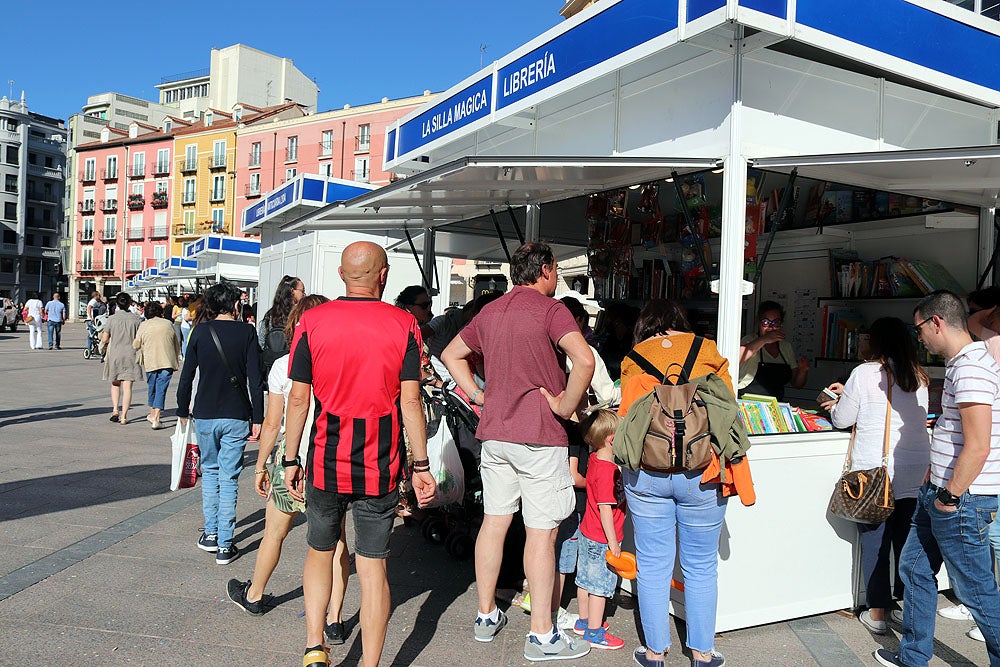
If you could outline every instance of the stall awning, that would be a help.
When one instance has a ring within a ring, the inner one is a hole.
[[[977,207],[994,208],[1000,195],[1000,146],[986,146],[945,149],[936,149],[764,158],[752,160],[752,166],[759,169],[788,172],[795,167],[800,176],[837,183],[893,192]]]
[[[285,225],[283,231],[314,230],[347,230],[360,231],[435,228],[488,216],[490,210],[553,202],[588,194],[668,178],[673,171],[683,174],[714,168],[720,162],[715,158],[577,157],[465,157],[346,201],[333,204]]]
[[[284,222],[295,219],[329,203],[345,200],[373,190],[376,186],[364,183],[328,177],[300,174],[263,196],[260,200],[244,209],[241,216],[241,231],[246,233],[269,221]]]

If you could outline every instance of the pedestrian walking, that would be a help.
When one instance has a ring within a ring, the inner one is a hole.
[[[34,293],[30,299],[25,304],[24,308],[27,313],[25,320],[29,330],[29,346],[31,350],[43,349],[42,331],[43,329],[43,306],[42,301],[38,298],[38,294]]]
[[[62,326],[67,318],[67,311],[58,292],[53,292],[52,298],[45,306],[45,314],[48,332],[48,349],[52,351],[54,343],[55,350],[61,349],[61,334]]]
[[[137,361],[135,351],[132,345],[141,322],[139,318],[128,310],[133,300],[129,294],[122,292],[115,296],[116,312],[108,318],[101,335],[101,341],[105,348],[103,371],[103,379],[111,383],[111,391],[112,412],[109,421],[127,424],[134,383],[143,379],[142,369]]]
[[[263,391],[260,370],[260,353],[253,328],[236,320],[241,291],[234,285],[224,281],[207,289],[198,308],[203,320],[191,330],[177,392],[177,415],[183,426],[190,416],[194,416],[202,467],[202,495],[205,526],[197,546],[204,551],[216,553],[216,564],[229,564],[238,557],[239,551],[233,540],[235,526],[239,474],[242,469],[244,449],[248,438],[258,439],[263,418]],[[198,390],[191,410],[192,386],[196,369],[199,373]]]
[[[476,641],[491,642],[507,623],[506,615],[495,606],[495,592],[502,559],[504,539],[515,512],[521,509],[526,530],[524,567],[531,594],[531,628],[524,645],[524,658],[533,661],[579,658],[590,651],[588,643],[578,641],[554,627],[552,618],[555,571],[554,543],[558,526],[576,507],[568,459],[568,438],[562,421],[572,417],[590,385],[596,363],[590,348],[567,307],[553,298],[557,282],[557,260],[545,243],[526,243],[511,258],[512,291],[485,306],[441,353],[446,369],[474,404],[485,405],[476,435],[482,441],[481,468],[485,517],[476,542],[476,572],[479,609],[473,628]],[[483,357],[486,391],[477,386],[469,360],[477,354]],[[574,364],[568,380],[557,355],[564,352]]]
[[[263,376],[267,379],[275,360],[289,353],[289,342],[286,338],[285,334],[288,317],[292,309],[305,295],[305,287],[303,282],[297,277],[285,275],[281,278],[276,289],[273,301],[271,306],[261,319],[261,323],[258,329],[258,342],[262,350],[263,368]]]
[[[180,347],[171,322],[163,317],[163,306],[157,301],[149,301],[144,310],[145,320],[140,325],[132,343],[133,347],[141,357],[138,361],[145,369],[147,385],[147,404],[151,410],[147,418],[154,430],[161,428],[161,417],[165,404],[166,393],[173,374],[178,368]]]
[[[904,585],[903,632],[897,653],[884,648],[873,653],[878,663],[888,666],[924,667],[933,657],[937,594],[936,575],[945,562],[952,583],[984,636],[991,665],[1000,665],[1000,594],[992,569],[989,529],[997,511],[1000,488],[1000,368],[983,343],[973,341],[967,328],[965,307],[954,293],[939,290],[923,298],[914,309],[914,329],[929,352],[947,358],[940,414],[932,434],[929,474],[919,493],[911,527],[900,558],[900,569]]]
[[[341,520],[350,504],[355,525],[355,563],[361,590],[362,666],[375,667],[381,658],[390,610],[390,594],[386,571],[389,541],[398,503],[398,481],[404,473],[405,455],[401,434],[406,431],[413,454],[413,486],[419,503],[425,503],[433,497],[436,484],[429,471],[423,405],[420,395],[420,332],[414,316],[381,300],[389,270],[385,250],[370,242],[354,242],[343,251],[339,273],[346,286],[346,296],[309,310],[302,316],[292,341],[289,377],[292,381],[286,418],[286,453],[282,464],[292,497],[306,502],[308,549],[303,579],[306,614],[306,645],[303,667],[326,667],[330,661],[324,645],[324,623],[330,596],[333,558],[341,533]],[[313,397],[317,408],[304,469],[299,460],[299,444]]]

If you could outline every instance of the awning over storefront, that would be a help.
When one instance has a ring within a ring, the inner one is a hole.
[[[800,176],[850,185],[911,195],[954,203],[986,208],[995,208],[1000,194],[1000,146],[937,149],[763,158],[752,160],[751,165],[756,168],[784,172],[797,169]]]
[[[372,190],[376,187],[365,183],[303,174],[295,177],[262,197],[260,201],[244,209],[241,218],[241,230],[245,233],[268,221],[284,222],[295,219],[329,203],[346,200]]]
[[[185,260],[196,260],[197,267],[193,277],[203,277],[213,279],[226,279],[233,282],[244,283],[256,283],[259,277],[260,240],[256,239],[213,235],[202,237],[185,247]]]

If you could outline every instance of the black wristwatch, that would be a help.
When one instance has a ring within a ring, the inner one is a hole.
[[[960,496],[953,495],[946,487],[940,487],[935,498],[943,505],[950,506],[958,506],[960,502]]]
[[[282,468],[295,467],[301,467],[298,458],[291,460],[286,460],[284,458],[281,462]]]

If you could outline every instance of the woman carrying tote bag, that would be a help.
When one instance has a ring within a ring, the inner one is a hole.
[[[866,585],[867,607],[859,616],[861,623],[874,634],[887,633],[886,610],[893,602],[893,587],[890,578],[890,556],[898,574],[899,556],[908,533],[918,491],[929,465],[930,445],[926,425],[928,398],[928,376],[918,362],[915,343],[906,325],[899,318],[887,317],[876,320],[870,328],[870,360],[854,369],[845,385],[836,383],[828,387],[841,398],[822,403],[837,428],[855,427],[851,457],[851,471],[881,467],[885,437],[888,430],[888,471],[895,499],[895,509],[884,523],[874,525],[858,523],[863,574]],[[902,585],[896,574],[895,599],[902,599]],[[891,407],[887,424],[890,382],[892,383]]]

